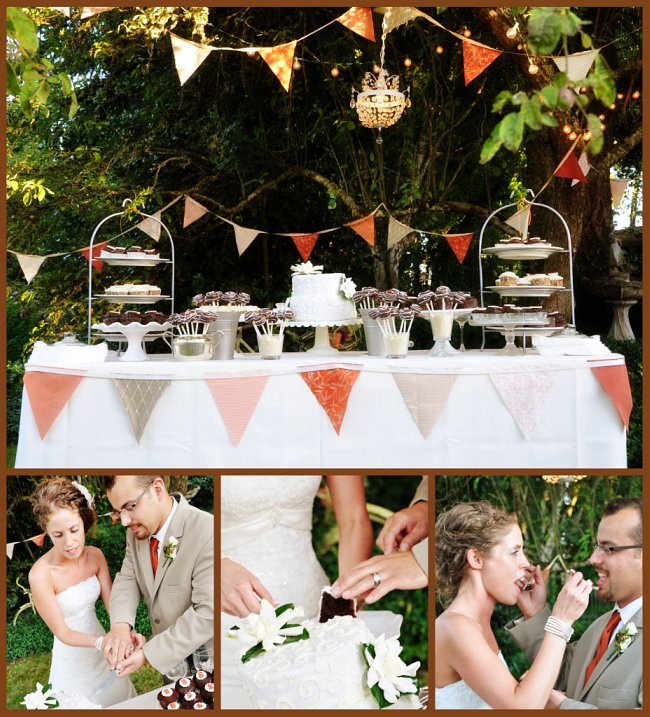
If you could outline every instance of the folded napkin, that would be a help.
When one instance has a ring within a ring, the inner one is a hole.
[[[532,343],[540,355],[553,356],[559,356],[563,355],[572,356],[592,356],[607,355],[612,352],[600,341],[600,336],[596,335],[592,336],[550,336],[532,335]]]
[[[34,364],[55,366],[57,365],[66,366],[91,363],[100,363],[106,361],[109,346],[105,342],[95,345],[66,345],[62,344],[48,345],[41,341],[37,341],[26,365]]]

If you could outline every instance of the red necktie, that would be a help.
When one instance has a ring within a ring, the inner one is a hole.
[[[585,674],[584,684],[586,684],[598,663],[606,652],[613,632],[621,619],[620,611],[616,610],[612,614],[600,638],[594,657],[587,667]]]
[[[153,571],[154,578],[155,577],[158,565],[158,552],[159,540],[153,536],[150,540],[150,548],[151,560]]]

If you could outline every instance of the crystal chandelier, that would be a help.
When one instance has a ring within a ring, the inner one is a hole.
[[[381,130],[394,124],[399,120],[405,108],[411,106],[411,101],[409,96],[410,88],[409,86],[404,93],[399,90],[400,79],[398,75],[391,75],[384,69],[386,33],[384,29],[382,39],[380,70],[376,77],[371,71],[366,73],[362,82],[362,89],[360,93],[353,87],[350,107],[356,108],[359,120],[363,126],[379,131],[376,143],[382,143]]]

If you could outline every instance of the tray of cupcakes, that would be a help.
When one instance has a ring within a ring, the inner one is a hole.
[[[173,685],[169,685],[160,690],[157,696],[158,703],[162,709],[173,710],[187,709],[200,710],[214,710],[214,693],[213,672],[199,671],[190,676],[178,679]]]
[[[101,322],[93,324],[92,328],[96,331],[95,335],[106,340],[123,341],[132,326],[145,328],[144,335],[144,340],[151,341],[157,338],[171,328],[168,315],[162,312],[154,310],[141,312],[133,310],[123,312],[117,311],[110,311],[103,317]]]
[[[557,252],[567,252],[562,247],[554,246],[550,242],[539,237],[508,237],[501,240],[492,247],[483,249],[485,254],[492,254],[501,259],[520,260],[534,260],[545,259]]]
[[[99,259],[109,265],[126,266],[142,266],[146,267],[155,266],[162,263],[171,263],[171,259],[161,258],[159,248],[144,249],[136,244],[129,247],[123,247],[107,245],[101,249]]]
[[[564,292],[569,290],[564,285],[564,278],[559,273],[541,274],[528,274],[522,277],[513,272],[503,272],[496,281],[496,285],[485,287],[489,290],[502,296],[515,297],[548,297],[557,292]]]

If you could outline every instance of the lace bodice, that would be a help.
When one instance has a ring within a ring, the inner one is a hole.
[[[477,695],[463,679],[440,688],[435,688],[435,702],[434,709],[492,709],[479,695]],[[501,651],[499,651],[498,656],[501,661],[506,664]]]
[[[57,601],[62,612],[66,625],[73,630],[90,634],[100,635],[101,628],[95,613],[95,604],[100,595],[100,585],[97,577],[94,575],[78,583],[69,587],[56,595]]]

